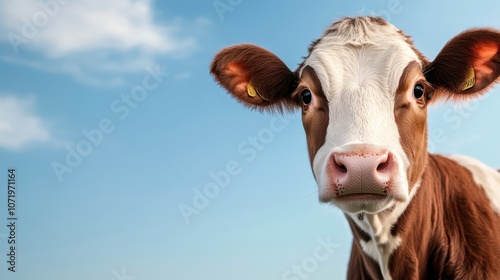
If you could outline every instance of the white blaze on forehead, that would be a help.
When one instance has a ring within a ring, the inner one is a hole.
[[[397,28],[389,24],[381,25],[361,17],[354,26],[348,22],[343,21],[334,25],[326,31],[321,39],[316,45],[304,64],[313,68],[317,74],[329,104],[329,121],[325,143],[318,151],[313,161],[313,170],[320,186],[325,184],[324,172],[326,160],[334,148],[349,144],[360,143],[368,143],[386,147],[394,152],[399,165],[401,175],[405,174],[409,164],[408,160],[399,141],[400,137],[394,115],[395,94],[402,74],[407,65],[412,61],[421,62],[418,56]]]

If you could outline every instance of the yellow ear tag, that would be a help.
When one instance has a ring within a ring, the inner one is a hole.
[[[465,91],[471,88],[475,85],[475,72],[473,67],[470,67],[469,72],[468,72],[465,80],[463,84],[462,85],[462,91]]]
[[[247,92],[248,96],[252,97],[252,98],[256,96],[257,94],[256,90],[255,89],[251,83],[249,82],[248,81],[247,88]]]

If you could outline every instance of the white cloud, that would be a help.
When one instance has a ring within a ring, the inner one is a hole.
[[[66,72],[79,80],[92,84],[120,80],[120,74],[144,71],[144,67],[163,57],[176,58],[188,56],[199,47],[195,35],[205,28],[210,21],[200,18],[189,21],[181,18],[162,19],[163,23],[155,22],[152,2],[148,0],[109,0],[105,1],[93,0],[18,0],[14,1],[0,1],[0,30],[5,31],[6,36],[2,38],[19,55],[31,61],[34,57],[48,71]],[[11,63],[20,59],[10,59]]]
[[[51,136],[42,119],[35,115],[33,111],[35,104],[35,99],[34,97],[22,99],[12,96],[2,96],[0,99],[0,147],[11,150],[19,150],[37,142],[47,142],[51,140]]]

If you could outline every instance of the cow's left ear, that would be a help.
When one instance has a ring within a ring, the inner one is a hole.
[[[457,100],[477,96],[483,93],[490,87],[499,81],[500,69],[500,32],[492,29],[472,29],[459,34],[447,43],[433,62],[426,67],[425,72],[426,79],[432,84],[435,89],[434,98],[438,99],[441,98]]]

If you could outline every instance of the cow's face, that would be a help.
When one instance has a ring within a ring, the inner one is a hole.
[[[319,189],[319,199],[324,202],[332,202],[346,212],[353,213],[363,212],[374,213],[392,207],[395,203],[408,201],[412,189],[418,182],[423,170],[422,165],[426,158],[426,100],[432,91],[423,74],[423,68],[427,63],[411,46],[407,38],[391,25],[372,21],[368,18],[335,23],[312,48],[310,54],[298,70],[299,83],[292,96],[302,106],[302,120],[307,137],[308,147],[312,167]]]
[[[500,36],[495,30],[477,29],[462,33],[449,42],[431,64],[415,49],[407,36],[393,26],[378,18],[362,17],[345,19],[335,23],[325,31],[320,39],[313,43],[308,56],[295,72],[290,71],[282,61],[269,51],[253,45],[240,45],[227,48],[218,53],[211,67],[211,72],[220,84],[247,106],[265,109],[302,108],[302,118],[307,140],[312,169],[317,182],[320,201],[333,203],[347,213],[375,213],[392,209],[399,204],[406,205],[417,190],[427,161],[427,119],[426,105],[432,100],[443,98],[460,98],[478,95],[486,90],[500,75],[498,67]]]

